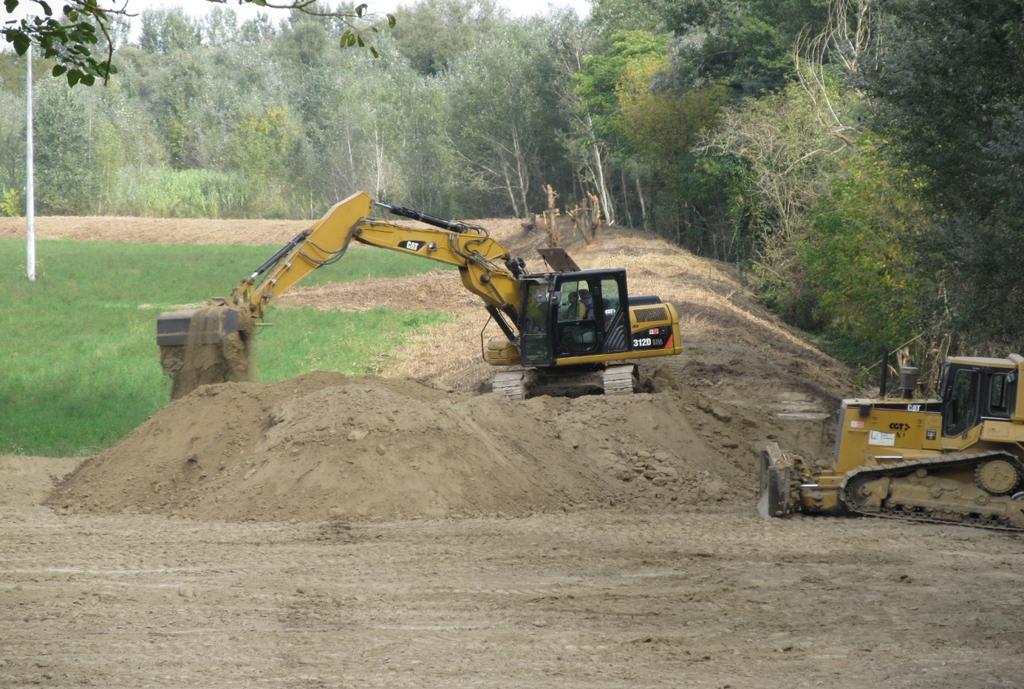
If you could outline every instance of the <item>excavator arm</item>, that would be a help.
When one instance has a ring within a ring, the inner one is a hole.
[[[375,201],[361,191],[336,204],[318,221],[298,235],[236,287],[229,300],[233,306],[246,309],[252,318],[262,318],[266,306],[316,269],[339,261],[353,241],[367,245],[414,255],[457,267],[464,286],[483,300],[489,311],[500,311],[516,323],[521,306],[518,278],[523,272],[523,261],[512,257],[508,250],[479,227],[440,219],[412,210]],[[383,208],[394,214],[432,224],[435,228],[413,228],[370,218],[374,206]]]

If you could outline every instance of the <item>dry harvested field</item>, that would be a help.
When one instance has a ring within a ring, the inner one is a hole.
[[[378,379],[320,373],[276,384],[236,383],[200,389],[164,408],[114,447],[84,461],[2,456],[0,474],[0,687],[682,687],[713,688],[836,687],[1005,688],[1022,686],[1024,538],[995,532],[864,519],[797,518],[764,522],[753,515],[756,450],[768,439],[826,457],[837,397],[855,392],[844,369],[755,304],[731,270],[636,233],[608,232],[595,244],[570,247],[582,267],[628,267],[632,293],[655,293],[679,305],[685,354],[647,369],[644,393],[628,398],[532,399],[518,404],[481,394],[487,372],[477,361],[482,313],[448,272],[295,291],[283,304],[361,310],[371,301],[408,309],[444,308],[452,320],[417,337]],[[119,219],[53,219],[66,238],[140,241],[174,234],[179,221]],[[530,260],[540,238],[522,233],[514,221],[481,221]],[[271,244],[291,235],[300,224],[246,222],[247,242]]]
[[[267,244],[284,243],[309,224],[305,221],[283,220],[278,221],[231,219],[223,220],[96,216],[79,217],[57,216],[44,216],[36,219],[37,238],[43,240],[66,240],[111,241],[175,244]],[[24,218],[0,218],[0,239],[24,237],[25,223]]]

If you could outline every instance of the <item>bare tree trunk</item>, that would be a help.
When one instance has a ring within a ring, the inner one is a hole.
[[[375,166],[375,198],[382,198],[383,176],[384,152],[384,148],[380,138],[380,133],[378,128],[374,126]]]
[[[516,217],[524,217],[520,215],[519,208],[515,195],[511,179],[509,175],[508,166],[503,161],[502,166],[502,172],[504,177],[505,185],[508,194],[513,208],[513,212]]]
[[[594,144],[592,147],[592,152],[595,162],[596,174],[599,194],[604,212],[605,221],[609,225],[615,224],[615,216],[611,199],[606,182],[603,167],[603,163],[598,145]]]
[[[528,207],[527,194],[529,186],[529,176],[523,154],[520,145],[517,128],[513,127],[512,133],[513,139],[513,147],[515,158],[517,174],[522,205],[524,216],[528,213]]]
[[[356,172],[355,159],[352,144],[352,136],[349,124],[346,121],[345,130],[345,135],[349,166],[349,180],[356,180]]]
[[[628,190],[628,186],[626,181],[625,170],[623,167],[620,171],[620,176],[622,185],[623,205],[626,215],[627,223],[629,227],[635,227],[632,217],[627,194]]]
[[[589,218],[589,222],[592,239],[596,239],[598,230],[601,224],[601,204],[599,198],[592,193],[588,192]]]
[[[557,221],[558,212],[556,202],[558,194],[550,184],[546,184],[544,188],[547,198],[547,207],[544,213],[544,217],[548,238],[548,245],[552,247],[556,247],[560,245],[560,238],[558,230]]]
[[[635,177],[636,187],[640,205],[642,218],[642,224],[645,229],[648,227],[648,220],[645,202],[639,174],[638,172]]]

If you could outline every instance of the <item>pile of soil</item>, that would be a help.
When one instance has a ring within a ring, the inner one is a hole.
[[[629,397],[537,398],[515,403],[498,396],[443,392],[412,381],[316,373],[280,383],[231,383],[203,387],[164,408],[116,446],[86,461],[53,492],[48,503],[74,511],[156,513],[216,520],[258,520],[384,519],[421,516],[511,515],[628,501],[631,508],[676,502],[723,501],[748,503],[752,497],[754,465],[746,455],[730,458],[704,443],[690,425],[679,399],[671,393],[639,394]]]

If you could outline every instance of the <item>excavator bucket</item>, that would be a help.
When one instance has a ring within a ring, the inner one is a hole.
[[[162,369],[172,380],[171,399],[182,397],[201,385],[246,380],[250,379],[250,353],[253,330],[251,318],[241,309],[217,303],[199,309],[162,313],[157,319],[157,343],[159,347]]]

